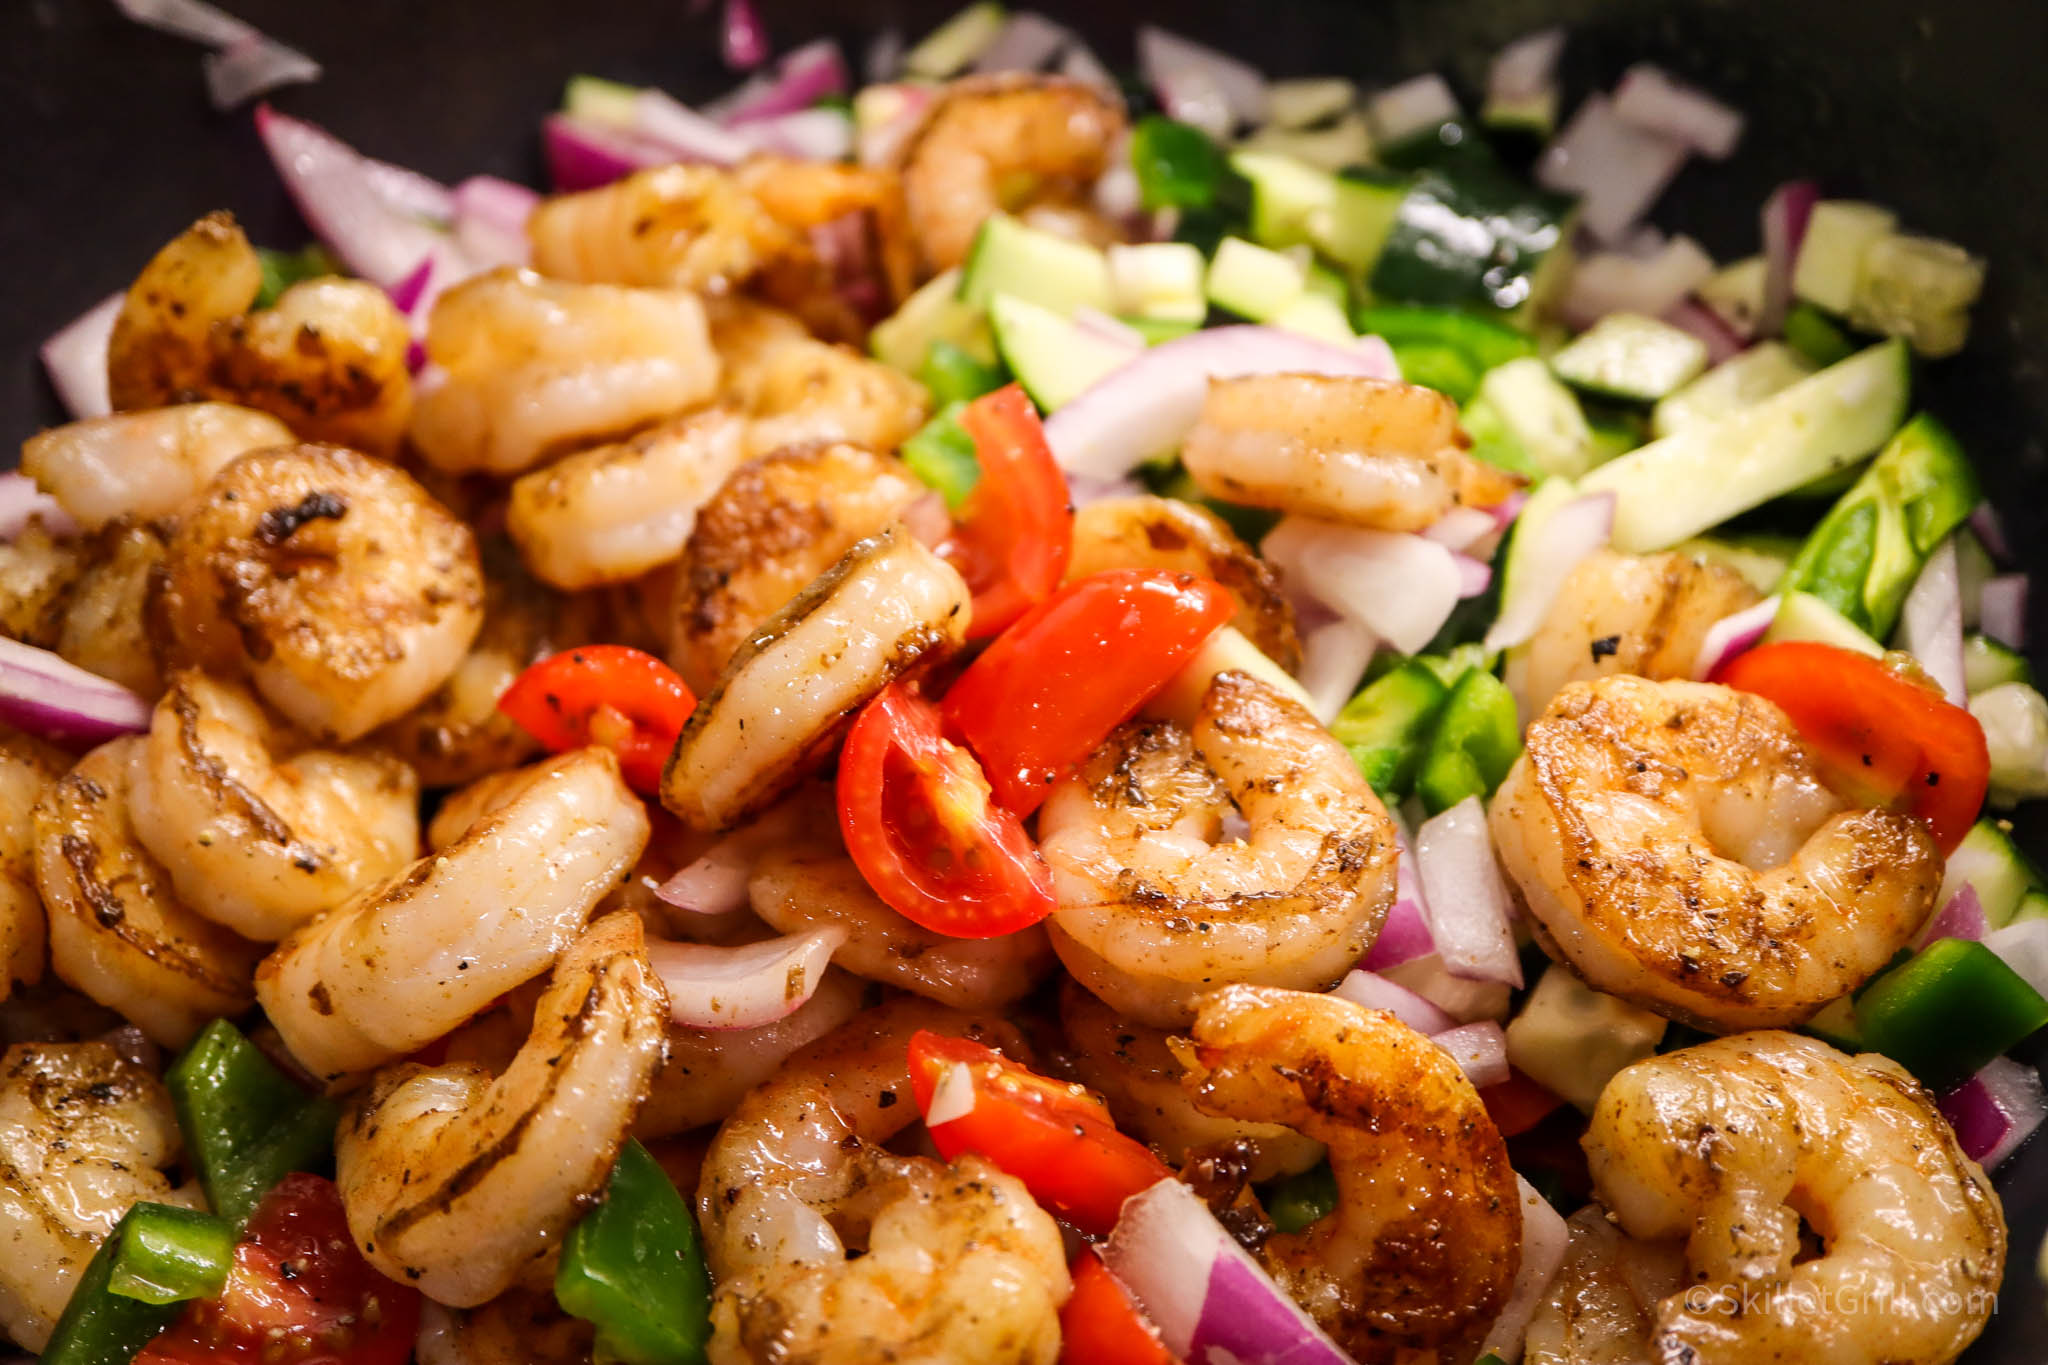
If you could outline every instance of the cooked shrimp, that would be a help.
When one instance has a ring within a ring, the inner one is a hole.
[[[129,811],[131,784],[145,741],[132,737],[109,742],[88,754],[45,791],[34,810],[37,881],[48,919],[50,959],[57,976],[95,1001],[119,1011],[161,1045],[180,1047],[215,1017],[240,1015],[252,1002],[251,977],[261,948],[196,913],[177,898],[168,874],[136,838]]]
[[[1893,1061],[1873,1054],[1849,1057],[1812,1038],[1764,1030],[1639,1061],[1608,1082],[1584,1140],[1596,1192],[1632,1238],[1684,1238],[1691,1288],[1658,1304],[1649,1345],[1651,1359],[1707,1365],[1825,1361],[1840,1365],[1947,1365],[1977,1337],[1991,1313],[2004,1270],[2007,1236],[1999,1200],[1983,1170],[1964,1155],[1932,1096]],[[1820,1237],[1818,1256],[1803,1246],[1802,1224]]]
[[[150,637],[151,584],[166,553],[166,541],[154,526],[114,522],[81,542],[83,558],[54,619],[48,645],[66,660],[125,686],[147,700],[156,697],[162,688],[155,647]]]
[[[1076,772],[1056,785],[1038,816],[1042,851],[1052,868],[1059,905],[1048,925],[1055,949],[1073,976],[1120,1013],[1163,1029],[1187,1024],[1200,995],[1216,982],[1242,981],[1320,990],[1334,985],[1374,939],[1393,896],[1395,839],[1388,815],[1344,749],[1300,705],[1247,674],[1227,670],[1210,683],[1191,731],[1167,722],[1127,724]],[[1221,839],[1222,822],[1234,805],[1250,826],[1245,838]]]
[[[595,1328],[563,1312],[551,1291],[515,1288],[479,1307],[466,1310],[449,1308],[430,1299],[423,1300],[416,1352],[417,1365],[590,1365]]]
[[[749,417],[748,452],[757,455],[804,443],[842,441],[881,451],[892,451],[921,427],[929,412],[928,391],[899,371],[842,346],[815,339],[798,320],[779,310],[741,300],[721,302],[712,313],[712,338],[724,366],[723,398]]]
[[[909,295],[915,284],[918,254],[909,232],[900,175],[885,168],[767,156],[750,159],[737,170],[739,180],[770,215],[792,232],[793,247],[768,260],[755,288],[768,299],[797,313],[811,331],[826,339],[858,343],[865,337],[869,324],[888,314]]]
[[[1684,1288],[1683,1243],[1633,1241],[1620,1235],[1603,1206],[1589,1203],[1567,1220],[1569,1239],[1565,1257],[1528,1324],[1522,1365],[1652,1365],[1649,1349],[1650,1328],[1659,1302]]]
[[[250,453],[226,467],[179,519],[164,558],[161,601],[165,651],[173,663],[246,674],[265,700],[309,733],[334,741],[351,741],[411,708],[448,678],[466,653],[482,622],[483,577],[471,531],[396,467],[335,446],[304,445]]]
[[[1583,560],[1567,577],[1528,648],[1522,679],[1528,714],[1539,714],[1566,684],[1620,672],[1659,680],[1692,678],[1707,631],[1717,621],[1760,600],[1757,591],[1730,568],[1675,553],[1638,557],[1599,551]]]
[[[519,478],[512,487],[506,527],[534,576],[558,588],[575,589],[628,581],[680,557],[689,542],[699,511],[740,464],[746,450],[747,423],[728,410],[714,409],[661,423],[622,442],[582,451]]]
[[[49,785],[66,770],[70,761],[61,751],[33,737],[0,724],[0,1001],[6,1000],[15,983],[32,984],[42,979],[46,949],[45,914],[36,884],[33,809]]]
[[[770,804],[823,762],[857,708],[897,677],[945,657],[963,644],[971,597],[958,572],[896,525],[861,541],[753,633],[691,714],[664,771],[660,800],[688,826],[699,831],[723,830]]]
[[[129,813],[137,837],[165,869],[186,906],[250,939],[275,941],[296,926],[411,863],[418,850],[418,787],[412,770],[388,755],[305,749],[273,721],[246,689],[188,670],[173,675],[153,714],[148,738],[132,778]]]
[[[798,239],[730,172],[714,166],[677,164],[643,170],[599,188],[551,197],[536,207],[527,224],[534,268],[546,277],[580,283],[659,287],[704,292],[723,292],[747,281],[775,256],[793,248]]]
[[[994,213],[1023,211],[1036,204],[1078,201],[1109,166],[1110,151],[1125,127],[1122,104],[1088,84],[1053,76],[1015,75],[956,80],[944,89],[899,152],[910,229],[931,272],[962,264],[983,222]]]
[[[795,1055],[724,1122],[704,1159],[697,1203],[715,1283],[711,1359],[719,1365],[766,1359],[794,1365],[1025,1362],[1050,1365],[1059,1351],[1058,1307],[1070,1290],[1058,1228],[1016,1180],[974,1155],[948,1166],[929,1157],[896,1155],[883,1146],[915,1121],[905,1052],[910,1036],[921,1028],[1015,1048],[1014,1031],[921,1001],[900,998],[862,1016]]]
[[[17,1044],[0,1057],[0,1248],[0,1327],[22,1348],[40,1353],[93,1251],[136,1200],[146,1200],[191,1208],[204,1207],[194,1185],[174,1187],[166,1173],[180,1158],[180,1132],[168,1094],[153,1074],[123,1059],[105,1042]]]
[[[1249,548],[1221,519],[1208,510],[1174,499],[1146,495],[1100,499],[1076,510],[1067,576],[1069,581],[1109,569],[1124,568],[1162,569],[1208,577],[1227,588],[1237,608],[1232,624],[1275,663],[1292,673],[1301,663],[1293,610],[1273,568]]]
[[[267,412],[283,420],[300,439],[338,443],[379,454],[395,452],[412,409],[408,323],[384,291],[365,281],[323,278],[293,284],[268,309],[253,309],[262,276],[256,253],[230,214],[208,214],[157,253],[131,287],[108,342],[108,371],[112,403],[117,412],[209,398]]]
[[[697,513],[678,570],[669,661],[699,695],[709,690],[734,654],[762,625],[858,542],[885,529],[926,492],[923,486],[898,459],[853,445],[835,444],[782,450],[747,463],[731,474]]]
[[[616,913],[594,921],[565,949],[535,1010],[532,1035],[507,1069],[495,1078],[475,1064],[400,1065],[381,1071],[345,1117],[336,1136],[336,1173],[351,1232],[366,1261],[395,1280],[414,1283],[431,1299],[461,1308],[479,1305],[510,1289],[528,1268],[555,1250],[558,1239],[600,1193],[661,1059],[669,1006],[666,991],[648,963],[641,924],[630,914]]]
[[[1882,810],[1850,809],[1821,783],[1814,759],[1779,708],[1762,698],[1709,684],[1651,681],[1620,675],[1568,685],[1527,730],[1527,747],[1491,803],[1490,822],[1502,865],[1517,882],[1539,932],[1595,988],[1703,1029],[1729,1031],[1796,1023],[1863,982],[1911,939],[1931,907],[1944,865],[1925,826],[1914,817]]]
[[[1455,404],[1433,390],[1391,381],[1357,377],[1273,374],[1212,381],[1199,420],[1181,450],[1188,472],[1205,491],[1234,502],[1273,508],[1336,522],[1390,531],[1420,531],[1456,505],[1487,507],[1504,501],[1521,480],[1464,452]]]
[[[437,384],[422,386],[411,429],[412,440],[429,463],[444,471],[514,475],[569,451],[617,437],[706,401],[716,390],[720,363],[709,342],[703,307],[694,294],[677,290],[563,283],[507,267],[468,279],[439,297],[430,319],[426,341],[429,358],[444,371]]]
[[[1476,1346],[1507,1297],[1519,1266],[1522,1216],[1518,1186],[1501,1135],[1469,1080],[1448,1053],[1389,1014],[1329,996],[1250,986],[1230,986],[1204,997],[1195,1020],[1187,1086],[1204,1110],[1233,1117],[1285,1124],[1327,1144],[1338,1187],[1336,1211],[1297,1233],[1272,1236],[1262,1247],[1262,1260],[1285,1289],[1360,1361],[1392,1360],[1403,1348]],[[1471,1348],[1444,1358],[1469,1360]]]
[[[569,752],[529,770],[522,786],[454,843],[287,937],[261,964],[256,993],[297,1059],[315,1074],[331,1080],[381,1065],[436,1040],[511,988],[544,973],[637,858],[649,837],[645,807],[622,782],[610,751],[592,748]]]
[[[83,526],[93,529],[119,519],[151,520],[171,515],[230,461],[249,450],[294,443],[292,431],[271,414],[220,402],[201,402],[81,420],[41,432],[22,443],[21,469]]]
[[[87,559],[86,548],[77,536],[53,534],[40,518],[33,518],[10,540],[0,540],[0,635],[43,647],[52,646],[66,608],[66,595],[82,571]]]

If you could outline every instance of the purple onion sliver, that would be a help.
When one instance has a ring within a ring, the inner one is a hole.
[[[847,93],[849,81],[845,60],[836,41],[822,38],[785,54],[772,73],[757,75],[723,97],[703,107],[704,115],[732,126],[812,109],[821,99]]]
[[[1793,181],[1779,186],[1763,204],[1760,216],[1766,266],[1764,298],[1757,322],[1757,334],[1764,337],[1778,334],[1790,305],[1792,274],[1812,209],[1819,198],[1818,186],[1812,181]]]
[[[543,119],[543,140],[550,181],[559,192],[574,192],[606,185],[643,168],[675,161],[674,153],[647,140],[570,115],[557,113]]]
[[[1742,135],[1745,119],[1740,112],[1676,79],[1652,64],[1640,63],[1627,69],[1613,96],[1615,115],[1627,122],[1682,141],[1693,150],[1716,160],[1731,156]]]
[[[1717,366],[1743,350],[1743,343],[1713,311],[1694,300],[1686,299],[1663,313],[1663,321],[1697,338],[1706,346],[1709,366]]]
[[[1496,1021],[1482,1020],[1432,1033],[1430,1038],[1454,1058],[1474,1086],[1480,1088],[1505,1082],[1510,1074],[1504,1031]]]
[[[1329,993],[1360,1007],[1390,1013],[1417,1032],[1432,1036],[1457,1028],[1454,1018],[1429,1000],[1394,982],[1369,971],[1353,969]]]
[[[1944,938],[1954,938],[1980,942],[1985,936],[1988,924],[1979,897],[1973,885],[1965,882],[1940,910],[1923,932],[1920,940],[1928,942]]]
[[[73,665],[54,653],[0,637],[0,719],[36,737],[71,746],[96,744],[120,735],[140,732],[148,728],[150,709],[143,699],[120,685]]]
[[[1359,965],[1363,970],[1375,972],[1432,954],[1436,949],[1421,908],[1415,899],[1404,894],[1394,902],[1373,945]]]
[[[2048,1110],[2039,1073],[2032,1067],[2005,1056],[1988,1063],[1978,1074],[1940,1098],[1939,1105],[1967,1155],[1989,1169],[1997,1165],[2039,1128]]]
[[[1695,681],[1708,681],[1733,658],[1754,647],[1775,619],[1780,603],[1776,595],[1716,621],[1703,636],[1691,675]]]
[[[2014,650],[2024,649],[2026,643],[2029,588],[2028,575],[2008,573],[1985,581],[1979,597],[1979,617],[1981,627],[1985,634]]]
[[[1020,10],[1012,14],[996,38],[973,62],[971,69],[978,73],[1034,72],[1041,69],[1061,52],[1072,37],[1071,30],[1036,11]]]
[[[2000,562],[2010,562],[2011,556],[2009,544],[2002,519],[1996,509],[1988,502],[1982,502],[1972,512],[1967,523],[1980,543],[1993,559]]]
[[[315,82],[324,74],[321,65],[305,54],[260,34],[252,34],[248,38],[206,55],[202,63],[211,106],[223,113],[282,86]]]
[[[726,0],[721,31],[721,53],[726,65],[737,70],[751,70],[767,60],[771,50],[767,33],[751,0]]]
[[[111,412],[106,353],[113,326],[125,302],[125,292],[117,292],[103,300],[52,335],[42,345],[39,355],[60,401],[74,420],[102,416]]]
[[[1200,1316],[1186,1355],[1188,1361],[1214,1365],[1227,1361],[1237,1365],[1349,1365],[1349,1358],[1233,1243],[1213,1262]]]
[[[77,524],[53,497],[41,491],[32,480],[18,472],[0,473],[0,543],[5,543],[21,533],[31,519],[38,520],[52,536],[70,535],[77,530]]]
[[[1492,568],[1486,563],[1465,554],[1455,554],[1454,557],[1459,576],[1458,596],[1462,599],[1478,597],[1487,591],[1492,581]]]

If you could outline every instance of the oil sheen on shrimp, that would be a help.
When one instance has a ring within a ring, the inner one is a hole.
[[[47,787],[70,766],[63,752],[36,738],[0,724],[0,1003],[5,1001],[16,983],[33,984],[42,978],[46,954],[45,913],[36,884],[33,809]]]
[[[536,1262],[555,1251],[560,1237],[601,1191],[662,1056],[669,999],[647,959],[639,920],[622,911],[593,921],[562,954],[535,1009],[533,1031],[508,1068],[495,1078],[475,1064],[399,1065],[380,1072],[343,1121],[336,1138],[336,1172],[351,1232],[366,1261],[397,1281],[413,1283],[437,1302],[459,1307],[479,1306],[507,1290]]]
[[[1387,531],[1419,531],[1457,505],[1492,507],[1513,494],[1521,480],[1465,453],[1453,403],[1432,389],[1372,378],[1274,374],[1211,381],[1200,419],[1181,451],[1189,474],[1208,493],[1232,501]]]
[[[749,417],[748,453],[766,454],[791,445],[840,440],[882,451],[894,450],[923,424],[929,412],[929,395],[923,387],[899,371],[844,346],[816,339],[799,318],[774,308],[742,300],[724,300],[711,307],[712,339],[724,366],[722,399]]]
[[[1819,780],[1815,761],[1779,708],[1759,697],[1710,684],[1659,682],[1619,675],[1568,685],[1527,730],[1527,746],[1491,803],[1490,822],[1502,865],[1514,879],[1541,935],[1595,988],[1704,1029],[1720,1032],[1795,1024],[1862,983],[1912,938],[1931,908],[1944,865],[1925,826],[1914,817],[1882,810],[1850,809]]]
[[[150,637],[150,620],[155,609],[152,586],[168,547],[156,525],[122,521],[110,524],[79,542],[83,557],[50,627],[47,645],[69,662],[119,683],[146,699],[154,699],[162,689],[157,651]]]
[[[1052,1365],[1060,1349],[1057,1309],[1071,1291],[1059,1231],[1019,1182],[972,1154],[949,1166],[930,1157],[898,1155],[884,1146],[914,1121],[905,1048],[919,1028],[1017,1050],[1011,1028],[914,999],[898,999],[865,1014],[796,1054],[725,1120],[704,1159],[697,1203],[715,1282],[711,1360],[717,1365],[773,1360],[788,1365],[861,1365],[884,1360],[903,1365]]]
[[[170,516],[230,461],[249,450],[295,443],[291,430],[269,413],[218,402],[197,402],[87,419],[42,431],[22,444],[21,469],[83,526],[92,529],[120,519],[151,520]]]
[[[1847,1056],[1810,1037],[1760,1030],[1645,1059],[1615,1075],[1600,1097],[1584,1141],[1596,1192],[1631,1238],[1685,1240],[1689,1289],[1665,1298],[1656,1309],[1648,1347],[1651,1360],[1709,1365],[1826,1361],[1838,1365],[1948,1365],[1976,1338],[1990,1315],[2004,1271],[2007,1237],[2001,1206],[1988,1178],[1963,1152],[1932,1096],[1893,1061],[1876,1055]],[[1819,1236],[1817,1256],[1804,1244],[1803,1227]]]
[[[643,170],[601,187],[547,199],[537,207],[526,223],[534,267],[542,274],[563,281],[668,288],[701,292],[724,292],[752,278],[770,258],[793,247],[796,238],[729,172],[716,166],[676,164]]]
[[[1055,785],[1039,816],[1041,847],[1054,875],[1058,907],[1048,924],[1055,949],[1074,977],[1122,1014],[1160,1028],[1180,1027],[1193,1019],[1197,999],[1215,982],[1239,981],[1322,991],[1335,984],[1369,947],[1393,898],[1395,840],[1389,816],[1342,746],[1300,706],[1266,683],[1234,670],[1218,674],[1207,689],[1191,731],[1163,721],[1121,727],[1078,771]],[[1243,838],[1223,837],[1223,821],[1235,806],[1249,826]]]

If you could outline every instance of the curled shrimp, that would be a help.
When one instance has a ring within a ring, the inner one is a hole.
[[[481,624],[483,579],[472,532],[407,475],[391,465],[336,446],[301,445],[246,454],[225,468],[180,518],[165,551],[160,605],[161,641],[171,662],[246,675],[264,700],[309,733],[334,741],[351,741],[411,708],[448,678],[467,651]]]
[[[501,1076],[471,1064],[400,1065],[381,1071],[345,1117],[336,1136],[336,1172],[351,1232],[366,1261],[393,1279],[415,1284],[432,1299],[459,1307],[476,1306],[511,1288],[525,1270],[548,1254],[603,1186],[661,1058],[669,1005],[666,992],[647,960],[641,924],[631,914],[617,913],[595,920],[564,950],[536,1007],[532,1034]]]
[[[1539,933],[1595,988],[1711,1032],[1799,1023],[1883,967],[1924,921],[1942,877],[1942,860],[1925,826],[1911,815],[1848,808],[1821,782],[1813,758],[1781,711],[1765,699],[1718,686],[1614,676],[1568,685],[1527,730],[1527,746],[1491,803],[1490,822],[1502,864],[1518,884]]]
[[[804,443],[843,441],[881,451],[895,450],[924,423],[930,407],[925,389],[899,371],[844,346],[816,339],[794,315],[740,299],[719,303],[712,311],[712,339],[724,365],[722,399],[749,417],[748,453],[758,455]]]
[[[1824,1361],[1853,1365],[1947,1365],[1976,1338],[1990,1315],[2004,1269],[2007,1239],[2001,1205],[1986,1175],[1963,1152],[1932,1096],[1895,1063],[1874,1054],[1849,1057],[1810,1037],[1760,1030],[1636,1062],[1615,1076],[1601,1093],[1584,1140],[1596,1192],[1631,1238],[1685,1240],[1689,1288],[1658,1303],[1647,1345],[1652,1359],[1718,1365],[1765,1361]],[[1803,1246],[1802,1225],[1820,1236],[1818,1256]]]
[[[0,1001],[5,1001],[15,983],[33,984],[42,978],[46,951],[45,913],[36,884],[33,809],[49,785],[70,765],[64,753],[33,737],[0,724]]]
[[[732,173],[715,166],[677,164],[642,170],[602,187],[548,198],[537,207],[526,223],[534,268],[544,275],[565,281],[722,292],[748,281],[771,258],[794,247],[795,237]]]
[[[162,688],[156,648],[150,636],[152,586],[167,549],[163,535],[152,525],[118,522],[81,541],[82,559],[51,625],[47,645],[68,661],[129,688],[145,699],[154,698]]]
[[[23,443],[20,468],[82,525],[91,530],[123,518],[146,521],[170,516],[230,461],[249,450],[294,443],[292,431],[271,414],[220,402],[198,402],[81,420],[40,432]]]
[[[114,326],[108,349],[109,394],[117,412],[208,399],[259,409],[283,420],[300,439],[333,442],[383,455],[395,452],[411,412],[413,397],[409,366],[410,328],[384,291],[365,281],[325,278],[302,281],[284,290],[271,308],[254,309],[262,277],[257,256],[231,214],[208,214],[158,252],[131,286]]]
[[[54,534],[39,517],[31,519],[12,539],[0,540],[0,635],[45,647],[54,642],[55,631],[65,612],[66,597],[86,563],[86,548],[76,536]]]
[[[1199,420],[1181,451],[1189,473],[1204,490],[1222,499],[1387,531],[1416,531],[1427,527],[1455,505],[1490,507],[1508,498],[1522,481],[1464,452],[1454,403],[1432,389],[1379,379],[1285,374],[1212,380]]]
[[[314,1074],[330,1080],[376,1067],[419,1049],[477,1013],[506,991],[543,973],[638,857],[649,836],[645,807],[624,784],[609,750],[575,750],[536,766],[461,838],[287,937],[260,965],[256,994],[296,1058]]]
[[[1362,1361],[1392,1360],[1402,1348],[1476,1346],[1507,1297],[1519,1266],[1522,1216],[1519,1190],[1501,1135],[1469,1080],[1448,1053],[1392,1016],[1330,996],[1251,986],[1230,986],[1204,997],[1194,1021],[1186,1085],[1202,1108],[1216,1114],[1288,1125],[1326,1144],[1339,1191],[1336,1209],[1300,1232],[1272,1236],[1260,1254],[1277,1281],[1335,1338]]]
[[[1192,1020],[1198,997],[1215,981],[1238,981],[1321,990],[1334,985],[1374,939],[1393,896],[1395,836],[1388,815],[1346,752],[1300,705],[1247,674],[1227,670],[1210,682],[1191,731],[1171,723],[1133,723],[1118,730],[1077,772],[1055,785],[1039,815],[1041,848],[1053,871],[1058,907],[1048,924],[1055,949],[1073,976],[1121,1014],[1166,1029]],[[1250,827],[1244,838],[1222,838],[1222,821],[1235,805]]]
[[[550,1291],[515,1288],[474,1309],[452,1309],[431,1299],[423,1300],[415,1358],[419,1365],[590,1365],[595,1329],[588,1323],[565,1314]]]
[[[917,1120],[908,1077],[907,1043],[919,1028],[1016,1048],[1014,1031],[921,1001],[900,998],[869,1012],[794,1055],[768,1082],[749,1094],[720,1128],[703,1161],[697,1209],[715,1282],[711,1359],[720,1363],[767,1360],[816,1365],[880,1361],[937,1365],[1022,1362],[1050,1365],[1060,1350],[1057,1310],[1070,1290],[1059,1232],[1018,1181],[971,1154],[949,1166],[930,1157],[897,1155],[884,1145]]]
[[[145,1069],[124,1059],[106,1042],[16,1044],[0,1056],[0,1246],[0,1327],[22,1348],[40,1353],[93,1252],[135,1201],[146,1200],[189,1208],[204,1207],[194,1185],[174,1186],[166,1173],[181,1157],[180,1131],[165,1087]]]
[[[790,231],[792,246],[768,260],[756,287],[764,297],[797,313],[812,332],[835,341],[860,342],[871,323],[905,300],[916,283],[917,253],[909,232],[901,179],[892,169],[763,155],[749,160],[735,172],[742,185],[773,218]]]
[[[1537,1303],[1526,1332],[1522,1365],[1633,1365],[1645,1361],[1651,1326],[1659,1301],[1684,1289],[1683,1247],[1681,1243],[1636,1241],[1621,1235],[1604,1207],[1589,1203],[1566,1221],[1568,1240],[1565,1256],[1549,1286]]]
[[[1757,591],[1731,569],[1674,552],[1639,557],[1600,551],[1582,560],[1566,578],[1521,662],[1522,692],[1530,715],[1540,713],[1566,684],[1620,672],[1659,680],[1692,678],[1708,629],[1716,622],[1759,601]]]
[[[247,689],[188,670],[173,675],[152,716],[150,731],[132,778],[129,813],[137,836],[165,869],[185,905],[248,938],[270,941],[412,862],[418,847],[418,785],[411,770],[387,755],[305,749],[274,723]]]
[[[929,270],[939,272],[963,263],[982,223],[992,214],[1078,201],[1109,166],[1110,150],[1125,128],[1121,104],[1088,84],[1053,76],[1011,75],[953,81],[934,102],[899,152],[910,231]]]
[[[192,910],[177,898],[169,875],[137,838],[130,814],[130,787],[146,741],[133,737],[112,741],[90,752],[45,791],[34,810],[37,882],[47,914],[51,963],[57,975],[76,990],[121,1013],[161,1045],[180,1047],[214,1018],[239,1016],[252,1003],[251,976],[262,949]]]
[[[695,295],[677,290],[566,283],[507,267],[465,280],[438,298],[427,328],[427,356],[443,371],[437,384],[423,384],[409,434],[426,461],[444,472],[514,475],[575,449],[619,437],[713,397],[720,363],[710,344],[703,307]]]

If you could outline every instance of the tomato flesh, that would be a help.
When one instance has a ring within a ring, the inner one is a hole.
[[[1014,383],[975,400],[961,412],[960,423],[974,441],[982,475],[965,501],[953,535],[940,551],[962,573],[974,595],[968,636],[979,639],[997,634],[1034,604],[1051,595],[1064,576],[1072,545],[1073,513],[1066,479],[1048,447],[1038,415],[1020,386]]]
[[[1084,1249],[1070,1268],[1074,1290],[1060,1313],[1062,1340],[1061,1365],[1176,1365],[1177,1359],[1165,1346],[1156,1327],[1147,1319],[1129,1293],[1092,1250]]]
[[[559,653],[527,667],[500,696],[498,708],[553,753],[598,743],[617,754],[625,781],[636,790],[649,795],[658,790],[664,765],[696,700],[677,674],[660,660],[642,651],[619,645],[587,645]]]
[[[1479,1089],[1478,1094],[1503,1137],[1513,1137],[1530,1130],[1565,1103],[1563,1099],[1521,1072],[1511,1071],[1508,1079]]]

